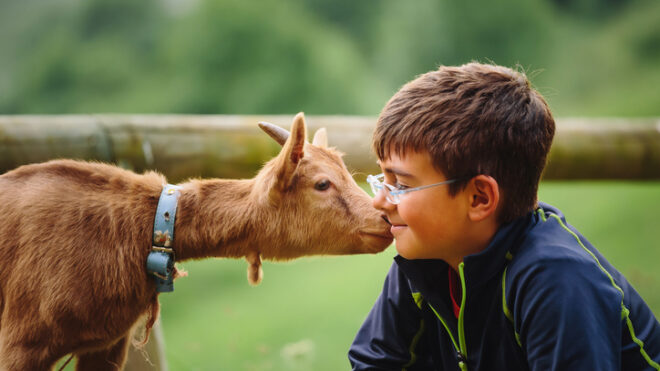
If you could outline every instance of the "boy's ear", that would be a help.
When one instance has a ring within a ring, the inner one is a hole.
[[[495,216],[496,211],[500,200],[499,187],[497,181],[492,177],[485,175],[478,175],[470,180],[468,187],[470,202],[468,216],[472,222],[478,222],[486,219],[491,216]]]

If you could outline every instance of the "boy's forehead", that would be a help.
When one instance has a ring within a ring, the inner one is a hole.
[[[426,149],[409,147],[410,146],[403,147],[395,146],[394,144],[390,144],[384,154],[384,156],[378,160],[379,163],[384,161],[387,162],[392,161],[405,160],[411,157],[426,157],[431,158],[430,153]]]
[[[379,165],[383,163],[404,162],[416,162],[421,160],[425,160],[432,163],[432,158],[430,154],[427,150],[421,149],[408,148],[396,149],[392,146],[385,154],[385,156],[379,159],[377,162]]]
[[[398,153],[390,151],[386,157],[382,158],[377,161],[384,173],[389,173],[397,175],[410,177],[421,176],[430,171],[437,172],[437,171],[433,165],[430,154],[426,151],[417,151],[409,150]]]

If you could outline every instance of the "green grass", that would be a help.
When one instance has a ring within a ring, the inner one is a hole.
[[[307,258],[287,263],[265,263],[263,284],[251,288],[247,283],[245,262],[238,260],[208,260],[181,264],[189,273],[188,277],[177,280],[175,293],[161,295],[161,315],[170,370],[239,370],[256,371],[299,370],[332,371],[349,369],[346,353],[355,334],[379,293],[395,250],[392,246],[383,253],[373,256]],[[657,315],[660,314],[660,292],[656,289],[660,283],[660,230],[657,215],[660,208],[660,182],[619,183],[615,182],[547,182],[540,187],[540,199],[558,207],[565,212],[568,222],[576,227],[619,269],[628,277]]]

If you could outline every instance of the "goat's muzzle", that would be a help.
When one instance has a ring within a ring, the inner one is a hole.
[[[393,237],[389,230],[382,231],[368,231],[364,230],[359,232],[360,237],[364,243],[366,245],[367,249],[366,253],[378,253],[386,249],[393,241]]]

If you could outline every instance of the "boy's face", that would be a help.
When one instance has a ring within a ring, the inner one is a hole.
[[[391,231],[396,241],[396,249],[401,256],[408,259],[441,259],[451,264],[461,260],[463,256],[464,247],[469,229],[468,208],[469,202],[465,202],[464,191],[461,191],[453,197],[449,195],[448,185],[440,185],[400,195],[400,203],[395,205],[386,200],[385,191],[378,192],[373,202],[374,207],[384,212],[392,225]],[[417,187],[441,182],[449,179],[433,167],[430,156],[427,152],[409,152],[402,157],[393,154],[379,163],[385,175],[385,183],[389,184],[401,189]]]

